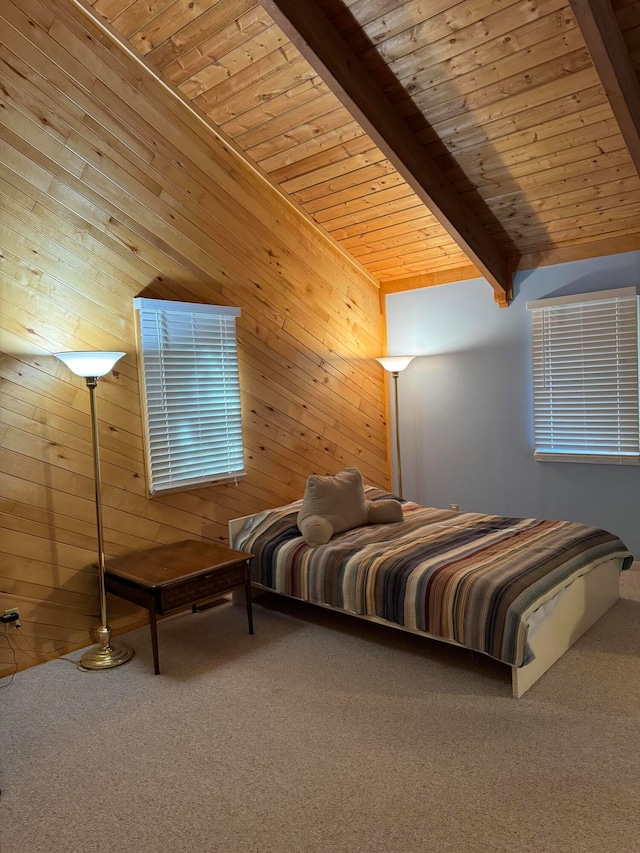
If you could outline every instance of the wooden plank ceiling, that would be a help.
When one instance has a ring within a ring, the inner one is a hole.
[[[483,271],[504,303],[505,285],[492,261],[498,255],[510,269],[640,248],[640,178],[630,152],[638,138],[637,92],[640,63],[640,0],[616,0],[606,22],[618,40],[611,69],[603,73],[604,48],[589,33],[590,8],[608,0],[411,0],[296,0],[264,0],[264,7],[253,0],[96,0],[93,7],[166,82],[176,87],[378,280],[394,288],[428,275],[450,279]],[[402,151],[407,132],[439,175],[458,216],[476,230],[466,242],[436,204],[434,209],[402,163]],[[368,75],[345,80],[355,95],[338,98],[346,82],[332,78],[322,40],[303,33],[305,17],[322,26],[324,44],[334,32],[343,68]],[[373,112],[398,122],[398,143],[394,152],[357,104],[359,81],[371,93],[380,92]]]

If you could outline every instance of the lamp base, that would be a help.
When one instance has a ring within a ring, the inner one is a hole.
[[[101,670],[113,668],[120,666],[131,660],[134,655],[134,650],[126,644],[121,644],[114,646],[110,644],[106,645],[99,645],[91,648],[81,657],[80,664],[83,669],[92,670]]]

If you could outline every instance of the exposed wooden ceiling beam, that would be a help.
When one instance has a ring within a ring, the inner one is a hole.
[[[619,127],[637,170],[640,175],[640,83],[631,62],[626,45],[610,0],[570,0],[570,4],[592,60],[602,83]]]
[[[261,4],[407,182],[422,201],[494,288],[497,303],[505,307],[511,299],[511,270],[506,256],[483,229],[460,197],[446,181],[441,171],[395,109],[382,90],[373,79],[333,25],[313,0],[260,0]]]
[[[383,281],[380,286],[381,290],[385,293],[391,293],[434,286],[482,277],[480,271],[473,265],[462,266],[454,267],[429,273],[423,273],[392,280]]]

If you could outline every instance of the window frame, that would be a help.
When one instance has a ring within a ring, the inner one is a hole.
[[[244,454],[236,321],[241,308],[138,297],[133,301],[134,305],[147,484],[148,495],[153,496],[208,487],[237,480],[246,476]],[[183,366],[197,367],[201,360],[207,365],[199,375],[194,370],[193,399],[184,399]],[[174,431],[188,420],[192,433],[200,433],[200,443],[176,436]],[[164,405],[154,413],[150,401],[153,394],[162,396]],[[192,449],[201,453],[205,463],[188,460]],[[224,468],[214,473],[214,456],[225,461]],[[222,353],[222,364],[213,360],[212,347],[219,347],[218,354]],[[220,436],[226,432],[228,442],[220,452]],[[220,403],[224,406],[222,416],[211,408]],[[202,405],[203,389],[210,400],[205,409]],[[169,340],[169,334],[175,337],[172,345]],[[199,463],[202,473],[195,474]],[[179,334],[180,342],[177,347],[175,339]],[[182,352],[179,362],[175,355]],[[167,407],[167,396],[171,402]]]
[[[525,306],[531,311],[534,436],[534,459],[541,461],[620,465],[640,465],[640,359],[639,355],[640,287],[626,287],[530,301]],[[595,382],[601,389],[597,401],[593,389]],[[549,381],[555,383],[558,389],[555,395]],[[606,334],[615,329],[612,339]],[[597,303],[602,303],[599,314]],[[573,442],[575,449],[568,449]],[[543,433],[547,440],[541,441]]]

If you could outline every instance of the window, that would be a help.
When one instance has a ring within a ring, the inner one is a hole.
[[[193,487],[236,478],[244,474],[244,465],[235,321],[241,310],[236,308],[184,303],[136,297],[133,303],[138,316],[138,345],[141,367],[141,390],[145,415],[146,452],[149,488],[152,495],[166,491]]]
[[[545,299],[527,303],[532,312],[533,374],[534,394],[535,458],[539,460],[589,462],[616,464],[640,464],[638,361],[638,296],[640,288],[632,287],[575,296]]]

